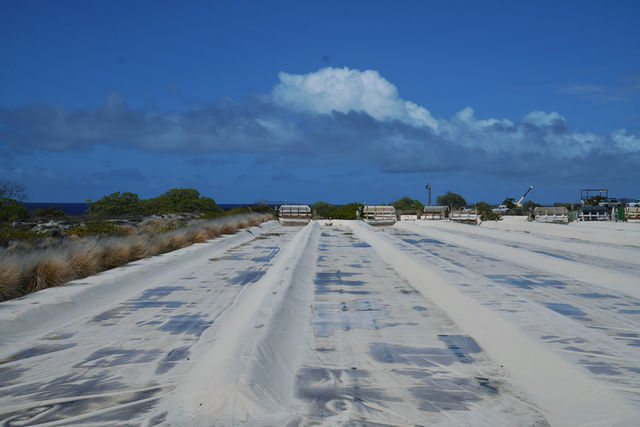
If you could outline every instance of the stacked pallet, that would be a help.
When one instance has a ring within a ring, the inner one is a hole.
[[[535,207],[534,212],[535,222],[546,223],[557,223],[568,224],[569,220],[569,213],[567,207]]]

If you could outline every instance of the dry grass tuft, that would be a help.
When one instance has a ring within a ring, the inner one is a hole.
[[[127,224],[119,227],[122,233],[122,235],[133,235],[137,233],[137,230],[133,225]]]
[[[148,252],[150,256],[154,256],[168,252],[170,249],[170,236],[164,234],[154,236],[151,242]]]
[[[204,229],[196,229],[198,230],[194,230],[189,233],[189,240],[193,243],[205,243],[208,238],[208,234],[206,230]]]
[[[94,240],[78,246],[77,248],[70,253],[70,262],[71,268],[74,272],[77,278],[83,278],[97,273],[103,270],[101,262],[102,258],[102,250]]]
[[[231,222],[227,222],[221,226],[221,233],[224,234],[233,234],[237,232],[238,228],[237,224]]]
[[[36,263],[25,276],[23,282],[26,293],[42,290],[50,287],[59,286],[70,280],[74,277],[69,261],[59,256],[54,255],[43,259]]]
[[[215,224],[212,224],[205,226],[205,231],[206,229],[208,239],[212,239],[221,235],[221,228],[219,225]]]
[[[21,295],[20,288],[20,282],[21,276],[20,269],[14,260],[5,260],[0,266],[0,301],[2,301],[15,298]]]
[[[124,239],[120,240],[112,239],[111,241],[104,243],[102,255],[101,259],[101,263],[105,270],[117,267],[123,265],[131,260],[130,256],[131,252],[129,243]]]
[[[189,240],[187,236],[187,232],[181,231],[173,232],[169,237],[169,250],[171,251],[183,248],[189,246],[190,244]]]
[[[164,221],[157,219],[148,219],[140,223],[138,231],[139,233],[148,234],[154,234],[158,232],[162,228]]]
[[[131,260],[138,260],[148,257],[150,251],[148,241],[142,238],[136,237],[130,239],[130,256]]]

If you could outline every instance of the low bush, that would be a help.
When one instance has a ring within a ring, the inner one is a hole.
[[[343,205],[332,205],[326,202],[319,201],[312,205],[311,206],[314,218],[352,219],[357,219],[357,212],[365,205],[355,202]]]
[[[26,208],[19,202],[13,199],[5,198],[0,197],[0,222],[13,221],[21,220],[29,217],[29,214]]]
[[[107,195],[96,201],[89,200],[89,214],[98,215],[109,215],[113,216],[130,215],[142,213],[141,202],[137,194],[128,192],[114,192],[113,194]]]
[[[171,189],[160,195],[154,198],[143,200],[141,204],[142,211],[145,213],[153,213],[157,214],[164,213],[206,212],[215,212],[220,211],[213,199],[201,196],[197,190],[191,189],[175,188],[177,189]]]
[[[451,191],[448,191],[443,195],[438,196],[436,200],[437,205],[442,206],[448,206],[450,210],[457,210],[463,208],[467,205],[465,199],[460,195],[456,193],[452,193]]]
[[[88,236],[97,236],[101,235],[122,236],[134,233],[135,231],[135,227],[132,231],[132,226],[120,226],[109,221],[89,221],[89,222],[75,226],[67,230],[67,235]]]
[[[214,213],[220,211],[215,202],[212,198],[201,196],[197,190],[189,188],[175,188],[167,191],[159,196],[147,199],[140,199],[137,194],[129,192],[117,192],[104,196],[98,200],[94,201],[89,200],[89,213],[93,215],[100,215],[121,216],[143,214],[185,213],[189,212]]]
[[[478,212],[480,214],[483,221],[493,220],[497,221],[502,217],[498,213],[493,211],[491,206],[485,202],[476,202],[473,206]]]
[[[58,206],[52,206],[40,209],[36,209],[31,212],[31,216],[36,217],[58,218],[67,217],[66,213]]]
[[[416,211],[422,213],[423,209],[423,205],[419,200],[411,199],[407,196],[390,203],[389,204],[395,208],[398,213],[402,212],[411,211]]]
[[[18,241],[23,242],[29,244],[47,237],[52,234],[49,232],[40,232],[29,230],[22,230],[7,226],[0,226],[0,246],[8,246],[11,242]]]

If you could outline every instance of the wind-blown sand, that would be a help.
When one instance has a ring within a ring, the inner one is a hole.
[[[514,217],[474,226],[435,221],[405,222],[377,229],[356,221],[313,222],[305,227],[283,227],[274,222],[126,266],[79,281],[0,304],[0,420],[9,425],[110,425],[128,423],[139,425],[338,425],[342,424],[429,425],[637,425],[640,410],[640,224],[536,224]]]

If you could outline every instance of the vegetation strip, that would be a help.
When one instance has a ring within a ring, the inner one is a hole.
[[[233,234],[242,229],[257,225],[273,218],[269,215],[261,214],[250,214],[214,220],[199,220],[181,228],[170,220],[150,219],[139,224],[137,228],[131,225],[123,226],[127,232],[120,236],[101,237],[80,232],[67,239],[60,239],[43,248],[38,246],[13,246],[0,250],[0,301],[16,298],[30,293],[51,287],[58,286],[70,281],[80,279],[134,261],[179,249],[217,237],[224,234]]]

